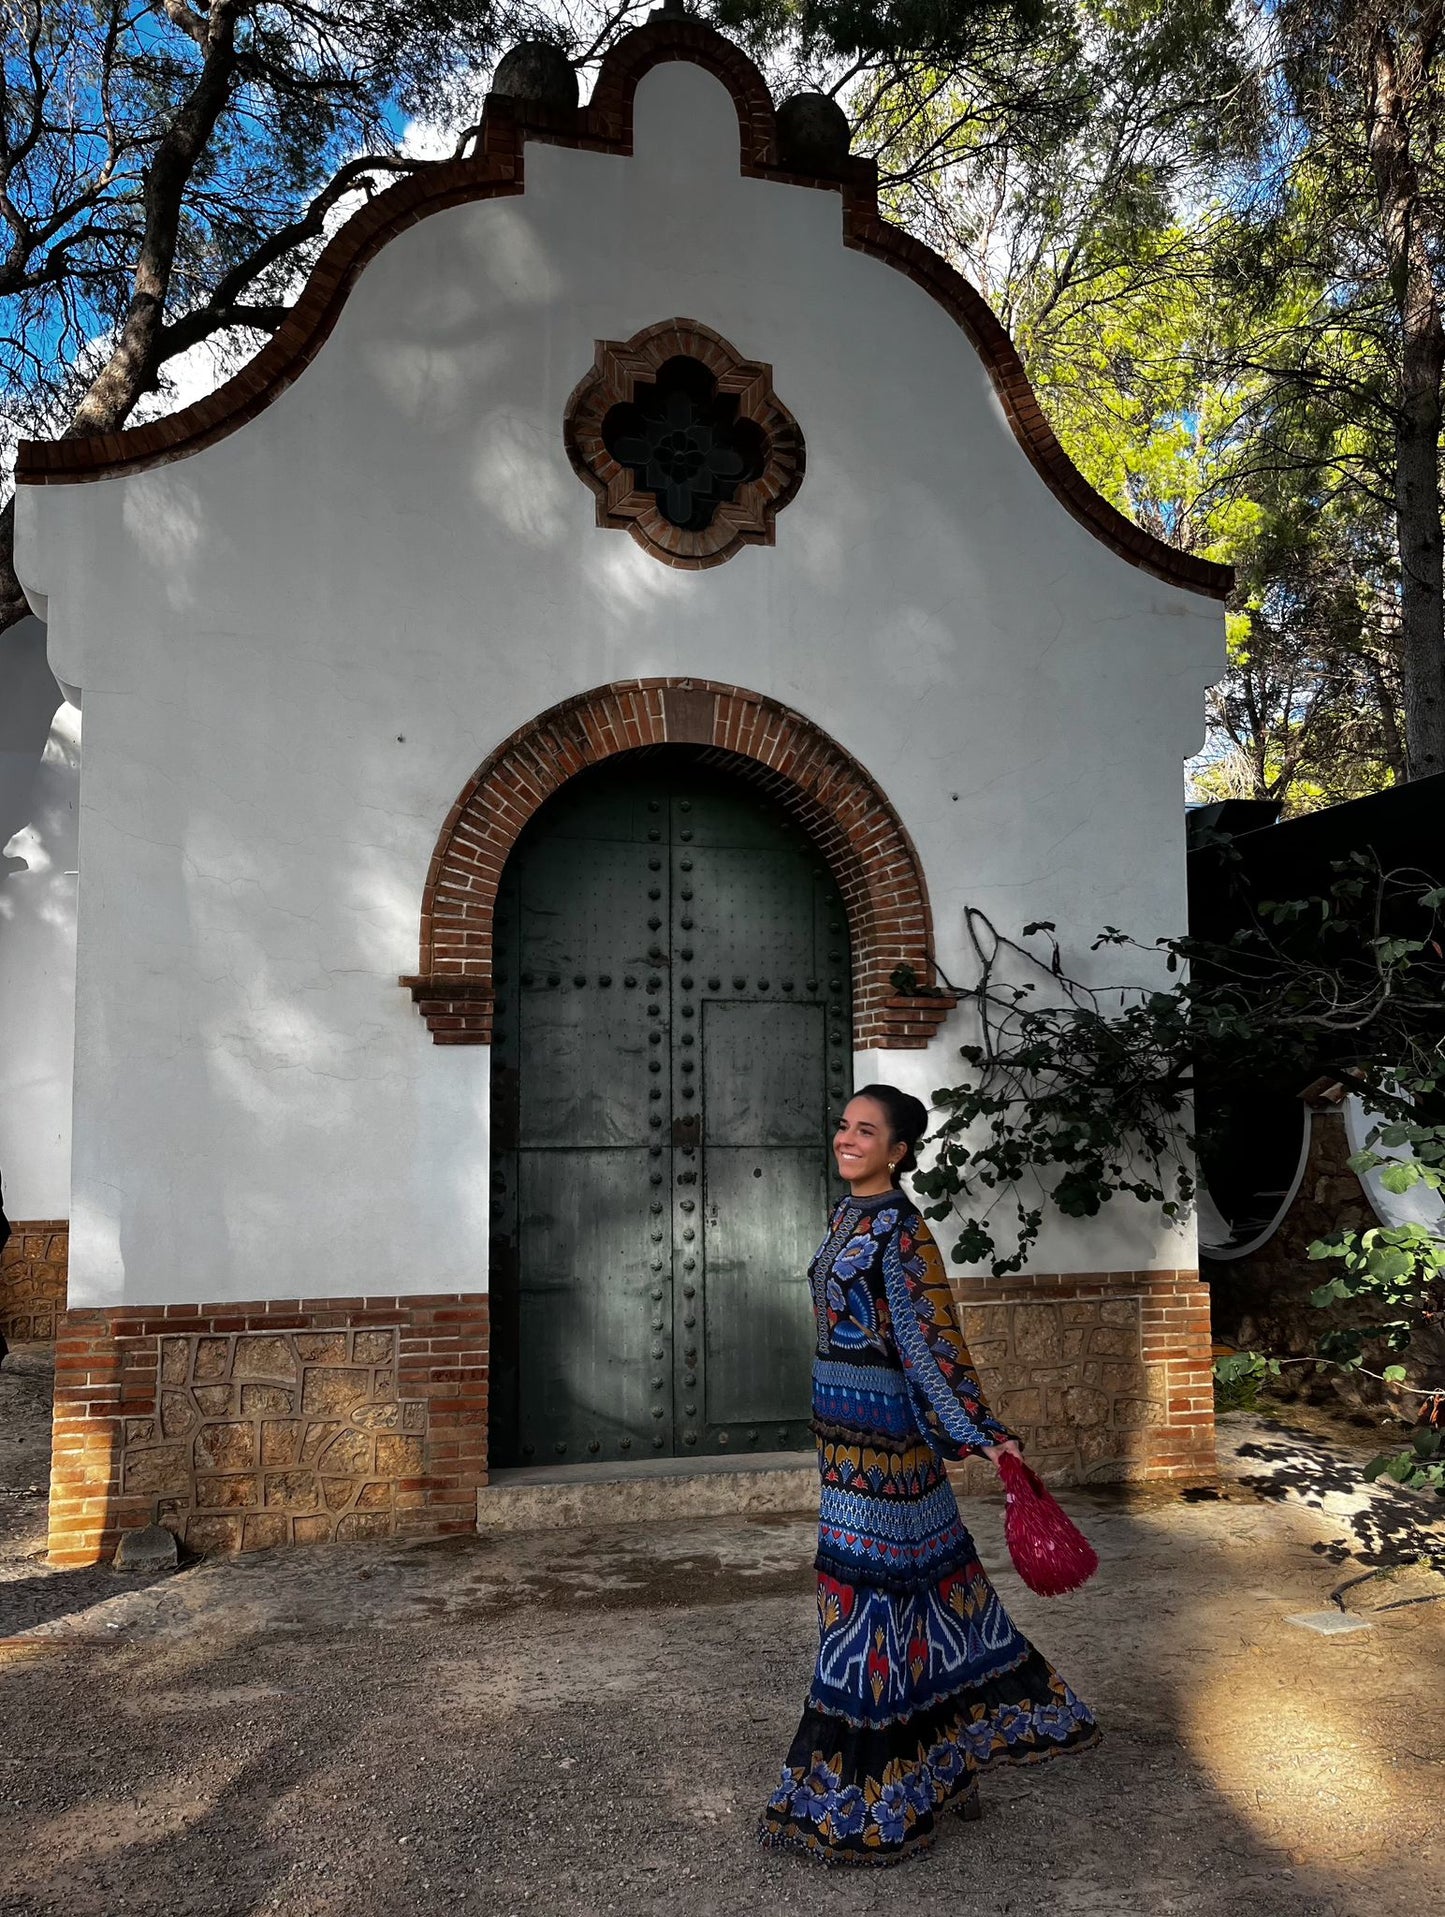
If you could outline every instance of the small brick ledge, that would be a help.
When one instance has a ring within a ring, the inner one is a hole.
[[[605,58],[589,105],[561,110],[489,95],[475,157],[426,163],[358,211],[325,247],[296,305],[261,351],[217,391],[163,419],[107,435],[19,443],[16,476],[19,484],[73,483],[138,471],[194,453],[235,431],[278,398],[321,350],[363,268],[391,238],[422,219],[450,207],[523,192],[526,140],[626,156],[633,152],[633,102],[644,74],[667,61],[687,60],[714,74],[732,94],[738,115],[742,175],[842,194],[844,243],[903,273],[939,304],[971,342],[989,374],[1011,430],[1041,479],[1071,516],[1125,561],[1176,586],[1222,599],[1233,586],[1232,569],[1171,547],[1131,521],[1091,487],[1072,463],[1045,418],[1011,338],[980,293],[936,252],[881,218],[874,162],[849,156],[834,174],[800,172],[780,162],[774,105],[760,71],[741,49],[700,19],[656,15],[620,40]]]
[[[53,1341],[66,1304],[68,1261],[68,1221],[63,1219],[11,1221],[11,1235],[0,1256],[0,1333],[10,1343]]]
[[[77,1310],[66,1314],[57,1343],[49,1556],[53,1565],[82,1566],[110,1556],[124,1531],[154,1522],[168,1525],[192,1550],[223,1551],[332,1540],[441,1536],[474,1528],[476,1491],[487,1482],[488,1299],[477,1295],[438,1294]]]

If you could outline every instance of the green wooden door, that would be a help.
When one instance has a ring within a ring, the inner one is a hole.
[[[572,781],[533,821],[508,862],[497,911],[497,1027],[493,1050],[492,1455],[498,1466],[802,1448],[808,1443],[809,1374],[813,1337],[805,1271],[835,1188],[829,1147],[832,1115],[849,1091],[849,980],[843,903],[817,852],[769,800],[679,748],[640,753]]]

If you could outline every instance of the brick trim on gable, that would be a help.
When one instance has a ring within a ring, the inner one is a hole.
[[[731,766],[779,803],[806,831],[833,871],[848,913],[852,956],[855,1048],[914,1049],[925,1047],[956,999],[933,988],[931,913],[923,874],[910,837],[881,789],[857,761],[804,716],[760,694],[706,680],[658,678],[615,683],[569,698],[521,728],[492,752],[453,804],[438,838],[423,896],[418,974],[403,977],[438,1044],[486,1044],[492,1037],[493,908],[507,856],[535,811],[572,776],[621,752],[669,742],[703,747],[703,759]],[[890,977],[901,964],[910,967],[923,991],[900,997]]]
[[[794,171],[780,163],[774,107],[763,76],[741,50],[699,19],[657,16],[620,40],[604,61],[589,105],[563,109],[489,95],[474,157],[425,164],[356,213],[324,249],[296,306],[261,351],[217,391],[164,419],[107,435],[20,443],[17,460],[18,484],[72,483],[136,472],[194,453],[235,431],[279,397],[320,351],[363,267],[397,233],[446,208],[524,191],[524,144],[529,140],[627,156],[633,152],[632,105],[640,78],[658,64],[681,59],[702,66],[726,85],[738,109],[742,175],[842,193],[844,244],[901,271],[940,304],[979,352],[1018,444],[1065,510],[1120,557],[1171,584],[1221,599],[1231,590],[1233,570],[1173,548],[1137,526],[1092,489],[1067,456],[1044,416],[1011,338],[977,290],[937,253],[883,219],[878,210],[876,170],[871,160],[849,156],[834,175]]]

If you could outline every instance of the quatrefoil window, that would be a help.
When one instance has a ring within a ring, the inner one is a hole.
[[[738,395],[719,392],[716,378],[701,361],[680,355],[663,363],[654,382],[637,381],[632,400],[613,405],[602,421],[602,437],[607,450],[618,463],[630,470],[637,485],[651,493],[667,521],[693,533],[707,530],[719,505],[733,501],[742,485],[760,478],[766,462],[766,440],[761,428],[752,420],[739,418]]]
[[[626,342],[599,342],[594,368],[575,390],[566,411],[566,444],[575,469],[596,495],[598,524],[627,530],[651,555],[675,566],[699,568],[721,563],[747,543],[772,544],[775,515],[795,494],[803,473],[803,441],[796,422],[772,390],[771,367],[743,359],[721,336],[696,321],[677,319],[647,329]]]

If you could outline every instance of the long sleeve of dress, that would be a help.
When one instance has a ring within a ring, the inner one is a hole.
[[[884,1244],[883,1269],[892,1330],[920,1433],[943,1457],[961,1458],[1015,1436],[990,1412],[959,1325],[947,1276],[937,1247],[918,1215],[904,1211]]]

